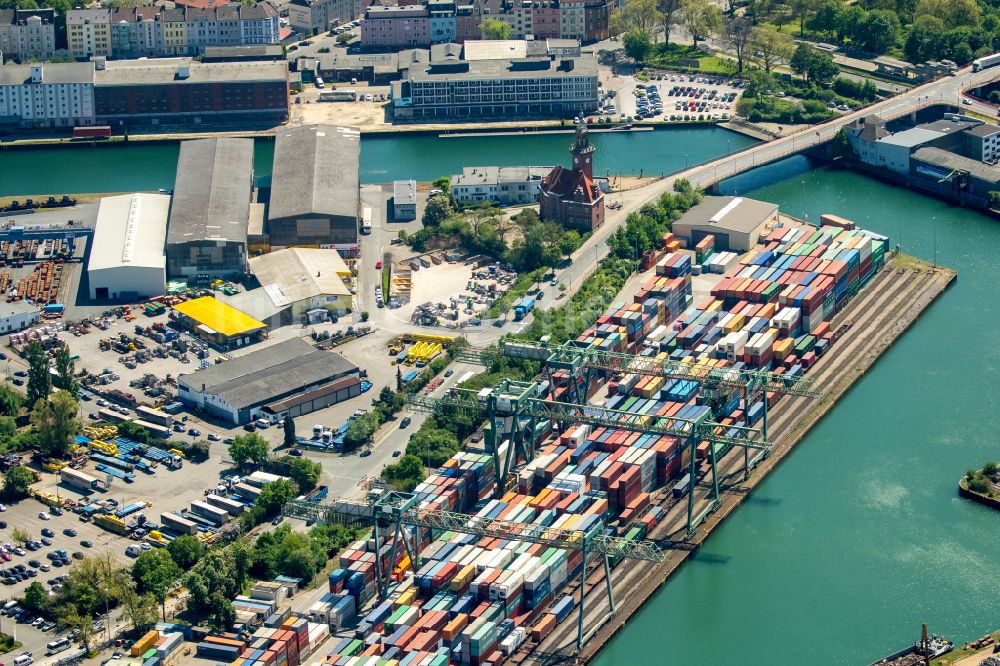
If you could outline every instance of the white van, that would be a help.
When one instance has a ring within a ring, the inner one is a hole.
[[[255,421],[255,426],[260,429],[265,429],[269,428],[271,424],[268,420],[262,418]]]
[[[71,640],[67,637],[64,636],[47,643],[46,648],[46,654],[51,655],[61,652],[67,649],[71,646]]]
[[[14,666],[25,666],[33,663],[33,658],[31,653],[25,653],[14,658],[13,662],[12,662]]]

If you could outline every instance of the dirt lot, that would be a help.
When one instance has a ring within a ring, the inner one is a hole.
[[[334,89],[346,89],[357,90],[359,97],[367,94],[388,96],[389,86],[370,86],[362,81],[359,84],[337,84],[336,88],[329,87],[321,91],[308,83],[302,93],[294,96],[292,100],[289,124],[293,126],[326,123],[356,126],[368,129],[376,129],[380,127],[391,127],[391,118],[390,101],[318,102],[320,93]]]

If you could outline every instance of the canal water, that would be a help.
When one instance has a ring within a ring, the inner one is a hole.
[[[763,666],[794,664],[868,664],[919,637],[920,622],[928,622],[931,630],[962,642],[1000,627],[1000,514],[957,497],[956,483],[966,469],[1000,457],[997,441],[1000,389],[993,374],[1000,366],[1000,309],[996,305],[1000,229],[989,218],[850,173],[811,166],[805,158],[794,158],[724,183],[722,190],[776,202],[786,213],[816,221],[824,211],[840,214],[900,242],[907,253],[938,262],[958,270],[959,278],[735,513],[595,661],[600,666],[663,663]]]
[[[64,194],[106,192],[143,191],[172,188],[179,149],[178,144],[136,144],[123,146],[0,152],[0,196],[35,194]],[[572,133],[440,138],[436,136],[363,136],[361,156],[361,181],[367,184],[409,178],[425,181],[461,172],[464,166],[498,165],[503,166],[568,164]],[[637,132],[593,133],[590,138],[595,146],[595,173],[599,175],[662,175],[753,144],[753,139],[719,128],[701,127]],[[259,140],[255,147],[255,179],[259,185],[269,184],[273,157],[273,142]]]
[[[600,666],[665,662],[727,665],[866,664],[916,638],[922,621],[933,630],[963,642],[1000,624],[1000,514],[956,497],[956,481],[966,469],[998,456],[1000,385],[992,377],[1000,368],[1000,309],[996,304],[1000,228],[983,216],[850,173],[814,167],[805,158],[794,158],[723,183],[723,190],[776,202],[789,214],[816,221],[822,212],[835,212],[889,236],[907,252],[959,270],[959,278],[729,520],[598,658]],[[0,153],[0,194],[128,191],[172,186],[177,146],[133,146],[128,148]],[[362,140],[362,181],[373,182],[405,177],[427,180],[477,164],[565,164],[569,135],[492,138],[375,137]],[[748,144],[750,140],[718,129],[594,136],[598,173],[671,172]],[[257,177],[264,183],[269,176],[271,144],[257,145]]]

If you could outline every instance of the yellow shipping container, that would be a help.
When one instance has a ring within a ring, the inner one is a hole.
[[[778,359],[783,359],[789,355],[794,348],[794,340],[791,338],[786,338],[776,342],[773,346],[774,356]]]
[[[721,310],[723,304],[722,300],[714,299],[708,306],[705,310],[707,312],[712,312]]]
[[[152,647],[159,637],[159,632],[155,630],[151,630],[144,635],[131,646],[130,651],[131,656],[140,656]]]
[[[742,329],[746,317],[741,313],[737,313],[728,321],[724,327],[724,331],[727,333],[731,333]]]
[[[651,377],[649,382],[644,387],[642,391],[643,397],[650,398],[660,390],[664,383],[664,378],[661,376]]]
[[[399,595],[392,603],[393,609],[395,610],[404,605],[409,606],[416,600],[418,592],[418,587],[411,587]]]

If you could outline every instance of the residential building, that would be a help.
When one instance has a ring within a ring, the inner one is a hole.
[[[574,144],[570,148],[572,159],[572,169],[556,166],[542,181],[539,194],[540,214],[543,220],[552,220],[567,228],[577,229],[586,232],[595,230],[603,224],[605,219],[604,193],[594,181],[592,160],[595,148],[589,144],[588,130],[583,123],[577,126]]]
[[[177,127],[196,126],[272,126],[287,120],[289,100],[287,62],[202,63],[186,58],[98,62],[94,87],[95,110],[100,122],[122,130],[139,126]]]
[[[359,368],[338,353],[318,350],[303,339],[293,338],[193,373],[177,376],[178,400],[234,424],[246,423],[263,416],[270,417],[275,411],[290,416],[299,416],[360,394]]]
[[[28,65],[8,64],[0,67],[0,118],[5,119],[8,124],[29,128],[70,127],[95,124],[96,107],[94,82],[95,68],[93,63],[46,63]]]
[[[454,200],[462,204],[474,204],[485,201],[491,201],[501,206],[533,203],[539,200],[541,181],[552,171],[554,167],[504,167],[488,166],[486,167],[465,167],[462,174],[451,176],[451,193]]]
[[[367,48],[406,48],[424,46],[431,44],[430,31],[430,14],[426,6],[372,6],[365,11],[365,19],[361,27],[361,42]]]
[[[175,55],[196,55],[208,47],[275,44],[280,42],[278,13],[270,3],[261,2],[253,5],[223,4],[202,7],[162,6],[129,7],[110,10],[70,10],[67,14],[67,29],[71,55],[80,58],[102,55],[120,58],[153,57]],[[108,36],[107,45],[99,40],[105,29]]]
[[[560,30],[559,37],[563,39],[574,39],[583,41],[585,37],[585,15],[586,11],[585,0],[559,0],[559,12]]]
[[[963,131],[964,147],[963,153],[969,158],[992,164],[997,162],[1000,157],[1000,126],[985,123]]]
[[[23,61],[29,59],[47,60],[53,57],[55,50],[55,10],[51,8],[33,9],[13,9],[0,9],[0,58],[13,58]]]
[[[111,27],[111,19],[112,9],[76,9],[67,11],[66,20],[67,40],[69,52],[72,57],[81,59],[93,56],[112,56]]]
[[[0,303],[0,334],[7,334],[20,331],[40,322],[40,311],[39,307],[25,300],[16,300],[8,303]]]
[[[128,301],[164,293],[166,273],[165,269],[164,246],[171,197],[164,194],[136,193],[103,198],[100,203],[87,270],[90,298],[95,299]]]
[[[291,28],[305,35],[310,35],[329,30],[331,26],[351,22],[364,15],[364,9],[370,4],[370,0],[292,0],[287,4],[289,24]]]
[[[890,134],[886,128],[885,122],[875,115],[869,115],[858,119],[845,127],[845,132],[850,145],[858,159],[867,164],[877,164],[877,142]]]
[[[597,0],[585,3],[584,18],[584,34],[582,41],[586,43],[591,43],[606,40],[611,36],[609,25],[611,12],[619,5],[612,0]],[[566,34],[560,37],[567,38]]]
[[[203,283],[216,278],[241,279],[246,272],[247,248],[247,231],[253,182],[253,139],[213,138],[181,142],[166,242],[167,276],[191,279],[203,277]]]
[[[714,236],[715,250],[745,252],[757,246],[760,237],[766,233],[767,227],[777,221],[779,207],[775,204],[741,197],[705,196],[701,203],[687,211],[680,219],[673,223],[672,230],[678,237],[686,241],[688,248],[693,247],[707,236]]]
[[[456,0],[427,0],[427,7],[429,16],[428,29],[431,43],[440,43],[455,42],[457,38],[456,19]]]
[[[416,219],[416,181],[411,179],[409,180],[396,180],[393,184],[393,221],[407,221]]]
[[[509,41],[496,43],[471,41],[464,44],[433,45],[429,62],[413,62],[402,79],[392,84],[394,118],[401,120],[442,118],[512,117],[570,117],[592,112],[597,109],[598,79],[596,58],[590,54],[573,57],[561,57],[549,54],[546,42]],[[496,59],[493,54],[507,47],[511,56]]]
[[[360,201],[360,133],[356,128],[327,125],[281,128],[276,134],[270,200],[268,210],[268,236],[272,247],[308,247],[333,248],[348,256],[356,255],[358,248],[358,228]]]

